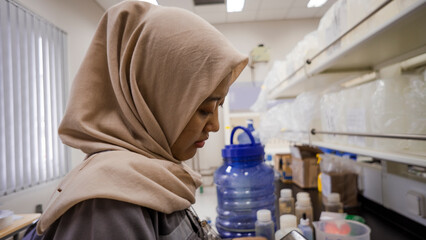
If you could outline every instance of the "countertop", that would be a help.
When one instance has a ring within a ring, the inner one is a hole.
[[[426,227],[376,203],[358,195],[359,204],[355,207],[347,208],[343,211],[349,214],[361,216],[365,219],[366,223],[371,229],[371,240],[377,240],[385,239],[390,240],[406,240],[425,239],[424,234],[426,231]],[[316,189],[303,189],[294,184],[278,181],[276,184],[276,191],[277,197],[281,188],[292,188],[294,197],[299,192],[309,192],[313,206],[314,221],[318,221],[322,210],[322,194]]]

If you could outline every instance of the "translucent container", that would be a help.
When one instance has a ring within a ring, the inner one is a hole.
[[[302,233],[300,229],[298,228],[297,227],[296,216],[291,214],[286,214],[281,216],[280,217],[280,228],[275,234],[275,239],[281,239],[285,236],[290,232],[294,230],[299,231],[297,232]]]
[[[248,129],[240,126],[234,128],[231,134],[231,144],[226,146],[222,151],[222,155],[224,162],[222,166],[217,169],[214,175],[214,180],[217,187],[217,191],[218,205],[217,210],[218,216],[216,220],[216,227],[222,238],[231,238],[251,236],[255,236],[255,230],[256,214],[259,209],[268,209],[272,214],[271,218],[275,220],[274,170],[264,163],[264,149],[262,145],[255,142],[253,137]],[[251,144],[243,144],[233,145],[233,138],[234,134],[237,129],[242,129],[247,133],[251,140]]]
[[[302,219],[303,214],[306,214],[306,216],[309,220],[311,226],[312,225],[313,213],[313,209],[311,203],[310,198],[304,197],[300,199],[299,199],[296,201],[295,214],[297,218],[297,222],[300,222],[301,217]]]
[[[294,206],[294,199],[292,196],[292,190],[290,189],[281,189],[280,193],[279,204],[279,212],[280,216],[286,214],[294,214],[295,207]]]
[[[274,240],[275,228],[274,222],[272,221],[271,217],[271,213],[269,210],[265,209],[260,209],[262,210],[257,211],[257,220],[255,224],[255,230],[256,236],[263,237],[264,237],[268,240]]]
[[[330,212],[343,213],[343,205],[340,200],[340,194],[338,193],[331,193],[327,198],[327,202],[323,204],[326,212]]]
[[[306,218],[306,214],[303,214],[303,218],[301,219],[300,220],[300,225],[299,223],[298,227],[301,231],[303,236],[308,240],[313,240],[313,230],[309,223],[309,219]]]
[[[316,240],[370,240],[370,236],[371,230],[367,225],[354,221],[350,220],[333,220],[331,221],[325,221],[313,222],[315,229]]]

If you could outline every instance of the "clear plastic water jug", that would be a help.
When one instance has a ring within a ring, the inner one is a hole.
[[[216,227],[222,238],[231,238],[251,236],[255,236],[255,232],[256,212],[261,209],[268,209],[272,214],[272,219],[275,220],[274,170],[264,163],[264,148],[260,143],[256,143],[250,131],[243,127],[239,126],[234,128],[231,134],[231,144],[226,146],[222,151],[222,155],[224,162],[222,166],[217,169],[214,175],[214,180],[217,187],[217,191],[218,205],[217,210],[218,216],[216,220]],[[239,129],[243,130],[250,136],[251,144],[233,144],[234,132]]]

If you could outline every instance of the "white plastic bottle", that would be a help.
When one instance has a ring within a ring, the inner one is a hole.
[[[343,205],[340,200],[340,194],[338,193],[332,193],[327,197],[327,201],[324,205],[325,209],[325,211],[330,212],[343,213]]]
[[[295,230],[302,234],[301,230],[298,228],[297,227],[296,216],[291,214],[286,214],[281,216],[280,217],[280,228],[275,234],[275,240],[280,240],[290,232],[293,230]]]
[[[292,196],[292,190],[290,189],[281,189],[280,193],[279,204],[279,212],[280,216],[286,214],[294,214],[294,199]]]
[[[303,214],[301,220],[300,218],[300,223],[298,227],[301,231],[303,236],[308,240],[313,240],[313,230],[309,223],[309,219],[307,217],[306,219],[306,214]]]
[[[251,133],[256,143],[260,143],[260,140],[258,134],[255,130],[253,124],[253,120],[251,119],[247,119],[246,121],[247,125],[246,127]],[[251,144],[251,141],[249,137],[246,132],[243,132],[239,134],[237,138],[239,144]]]
[[[298,192],[296,195],[296,200],[298,200],[302,198],[309,198],[310,200],[310,196],[308,192]]]
[[[255,223],[255,230],[256,236],[259,236],[264,237],[268,240],[274,240],[274,230],[275,228],[274,223],[271,219],[271,214],[270,210],[266,209],[262,209],[257,211],[257,220]]]
[[[313,226],[312,225],[312,222],[311,222],[313,218],[313,211],[310,198],[305,197],[298,199],[296,202],[295,210],[295,214],[297,218],[298,223],[299,222],[305,212],[307,218],[309,219],[309,225]]]

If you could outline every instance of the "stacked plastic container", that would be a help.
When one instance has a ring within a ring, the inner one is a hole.
[[[259,209],[268,209],[272,214],[272,219],[275,220],[275,215],[274,173],[273,169],[264,163],[264,148],[260,143],[256,143],[250,131],[243,127],[239,126],[234,128],[231,134],[231,144],[226,146],[222,151],[222,155],[224,162],[222,166],[217,169],[214,176],[214,180],[217,187],[217,191],[218,205],[217,210],[218,216],[216,220],[216,227],[222,238],[232,238],[248,236],[255,236],[255,230],[256,214]],[[251,139],[251,144],[233,144],[233,136],[237,129],[242,129]]]

